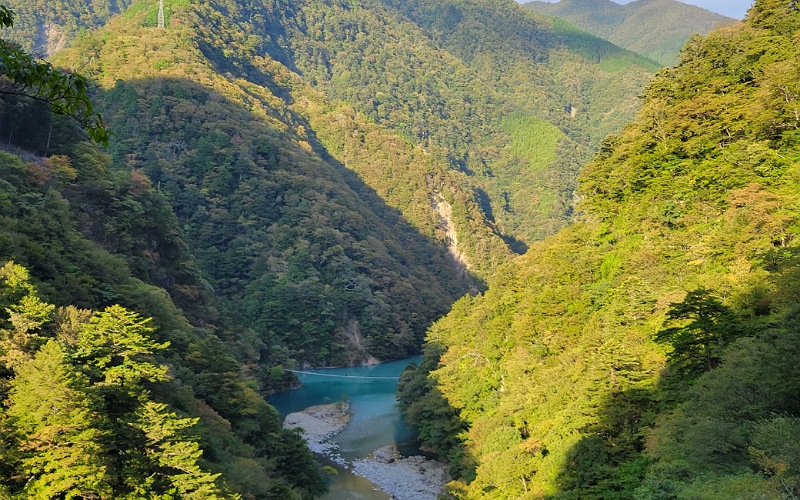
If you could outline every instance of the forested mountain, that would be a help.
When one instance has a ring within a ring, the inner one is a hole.
[[[674,0],[638,0],[622,5],[611,0],[561,0],[555,3],[540,1],[526,2],[524,6],[536,12],[561,18],[594,35],[610,41],[619,46],[646,56],[665,66],[674,64],[678,59],[678,53],[689,38],[696,34],[704,35],[713,29],[734,23],[733,19],[709,11],[705,9]]]
[[[0,151],[0,354],[0,498],[98,497],[102,498],[229,498],[241,493],[256,498],[309,498],[325,489],[312,457],[299,436],[283,429],[276,412],[260,395],[268,375],[257,367],[251,344],[222,324],[211,288],[197,271],[197,263],[188,252],[169,203],[140,172],[114,169],[111,157],[74,133],[71,118],[52,119],[46,107],[27,98],[4,96],[1,121],[4,139],[12,138],[14,153]],[[51,155],[45,158],[20,151],[20,146],[35,145],[47,137]]]
[[[485,217],[516,250],[566,224],[573,203],[572,195],[577,169],[608,131],[618,129],[638,106],[635,89],[647,82],[655,64],[604,41],[552,25],[549,21],[523,12],[514,2],[448,1],[360,2],[356,5],[307,1],[291,3],[291,14],[280,22],[291,51],[289,62],[329,99],[346,101],[370,120],[390,130],[435,159],[448,171],[454,182],[472,192]],[[475,271],[484,276],[498,259],[471,245],[471,234],[458,231],[459,240],[466,243],[464,252]]]
[[[459,296],[482,289],[482,280],[529,243],[565,225],[571,213],[576,170],[608,131],[618,129],[640,104],[636,97],[656,65],[640,56],[520,9],[514,2],[270,2],[250,0],[165,0],[166,29],[156,28],[158,1],[91,3],[68,1],[11,3],[20,9],[18,40],[37,48],[52,32],[72,43],[53,57],[54,64],[80,72],[97,84],[92,96],[112,133],[106,150],[82,140],[69,118],[54,118],[34,100],[12,96],[3,98],[0,135],[8,145],[0,160],[2,185],[0,356],[3,397],[0,493],[22,497],[93,496],[137,499],[147,492],[174,497],[308,498],[323,489],[316,467],[296,434],[284,431],[263,395],[293,383],[283,368],[353,364],[416,353],[426,330]]]
[[[576,168],[606,132],[620,126],[637,106],[636,95],[654,65],[634,54],[525,13],[513,3],[413,4],[295,2],[268,4],[233,0],[226,2],[165,2],[167,30],[155,29],[157,1],[136,2],[97,32],[84,32],[55,61],[93,77],[103,89],[96,98],[114,133],[109,149],[117,169],[142,172],[170,202],[190,250],[221,301],[223,315],[260,333],[262,365],[275,366],[295,360],[316,365],[351,363],[401,356],[416,350],[428,325],[458,296],[481,286],[477,280],[532,241],[564,225],[571,211]],[[451,13],[447,21],[441,20],[441,7]]]
[[[445,312],[453,298],[465,292],[471,279],[455,265],[445,248],[432,244],[390,208],[365,184],[324,151],[307,120],[288,107],[270,88],[288,98],[291,84],[302,85],[287,72],[281,84],[274,82],[282,68],[260,57],[246,61],[263,86],[232,76],[221,76],[193,41],[201,17],[188,17],[186,24],[162,31],[143,26],[150,12],[133,7],[98,36],[83,36],[61,58],[77,57],[76,63],[110,89],[96,98],[116,135],[108,146],[120,170],[140,170],[170,201],[191,250],[222,304],[221,310],[231,323],[258,331],[256,353],[262,366],[271,367],[296,360],[317,366],[359,363],[373,356],[387,359],[415,352],[429,322]],[[390,159],[409,153],[402,143],[384,156]],[[235,37],[239,34],[231,25],[224,35]],[[212,13],[205,13],[211,25],[217,20]],[[367,123],[363,133],[373,133]],[[211,53],[216,46],[202,46]],[[244,71],[233,66],[225,70]]]
[[[5,34],[7,39],[17,42],[26,50],[45,56],[51,55],[67,46],[80,30],[96,28],[102,25],[114,15],[119,13],[131,4],[131,0],[7,0],[3,3],[16,14],[16,21],[12,30]]]
[[[508,253],[491,240],[501,235],[516,251],[567,223],[577,169],[604,136],[629,120],[638,104],[636,97],[657,65],[605,42],[522,12],[514,2],[421,3],[405,2],[396,5],[374,1],[357,4],[315,1],[283,3],[237,1],[192,4],[167,0],[168,31],[183,29],[182,37],[194,39],[214,67],[256,85],[270,87],[280,99],[313,88],[323,94],[287,101],[294,112],[308,117],[307,130],[318,137],[329,154],[358,174],[386,200],[429,237],[433,227],[444,223],[441,213],[452,212],[462,260],[481,277]],[[383,136],[366,142],[374,149],[385,142],[404,145],[400,164],[414,163],[413,175],[399,176],[406,171],[369,161],[374,155],[359,156],[366,131],[348,117],[353,114]],[[142,35],[155,25],[157,1],[139,1],[102,37],[136,26]],[[159,65],[153,75],[170,73],[164,62],[152,60],[145,66]],[[123,59],[108,60],[102,70],[116,72]],[[285,76],[294,78],[291,89],[281,88]],[[262,61],[271,68],[258,69],[252,61]],[[355,129],[350,133],[330,134],[346,128]],[[313,102],[313,113],[302,105]],[[226,14],[212,22],[218,11]]]
[[[401,397],[406,413],[428,445],[450,459],[460,480],[450,485],[458,498],[791,498],[800,494],[800,423],[798,353],[800,347],[798,279],[800,219],[800,110],[800,6],[787,0],[757,0],[746,21],[689,41],[676,68],[662,71],[649,86],[639,116],[619,135],[609,137],[580,177],[580,221],[531,247],[526,255],[498,269],[484,295],[463,298],[430,330],[422,368],[404,377]]]

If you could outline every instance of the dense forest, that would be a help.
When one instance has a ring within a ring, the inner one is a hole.
[[[86,139],[87,133],[101,143],[109,138],[88,96],[85,78],[60,72],[5,42],[0,55],[3,71],[0,123],[6,143],[0,155],[0,375],[0,498],[312,498],[325,489],[317,465],[299,435],[283,429],[276,411],[264,401],[264,377],[248,368],[247,345],[220,321],[216,300],[185,245],[169,203],[140,172],[115,170],[111,157]],[[2,8],[0,18],[5,26],[12,23],[12,13]],[[46,157],[28,153],[44,144],[49,151]]]
[[[688,41],[675,68],[661,71],[640,95],[660,64],[557,20],[524,10],[510,0],[273,0],[165,0],[165,28],[157,28],[157,0],[8,0],[18,14],[0,46],[0,433],[0,495],[15,498],[313,498],[325,489],[318,466],[297,433],[285,430],[265,396],[296,383],[288,368],[358,364],[408,356],[427,338],[422,365],[403,377],[400,402],[428,448],[451,462],[451,495],[461,498],[697,498],[798,495],[795,349],[798,127],[798,6],[786,0],[759,0],[746,21]],[[54,67],[30,57],[31,51],[51,54]]]
[[[157,1],[140,0],[98,32],[82,34],[85,49],[98,60],[59,57],[59,62],[96,77],[106,89],[118,79],[175,76],[196,80],[186,63],[209,65],[219,79],[234,78],[229,84],[265,87],[270,95],[267,106],[294,130],[300,124],[308,137],[319,140],[325,153],[352,170],[425,235],[442,241],[448,236],[437,228],[448,223],[442,212],[451,212],[461,261],[481,278],[508,257],[509,249],[522,253],[527,244],[565,225],[571,209],[576,171],[608,133],[618,130],[635,112],[640,91],[659,65],[640,56],[520,9],[514,2],[369,2],[273,1],[165,2],[168,33],[156,34]],[[199,47],[200,54],[188,50],[169,55],[144,52],[139,66],[132,66],[132,40],[151,40],[154,45]],[[41,16],[70,19],[70,3],[47,3]]]
[[[81,71],[100,86],[94,98],[113,132],[108,147],[114,169],[143,175],[170,205],[190,254],[215,295],[221,320],[255,333],[253,351],[260,367],[274,373],[264,379],[268,387],[285,387],[290,381],[279,367],[337,365],[400,357],[417,351],[428,326],[465,292],[479,292],[488,273],[531,242],[565,225],[571,212],[575,172],[606,132],[618,129],[636,108],[638,92],[656,65],[640,56],[523,11],[512,2],[494,5],[479,2],[449,6],[450,22],[438,22],[438,5],[367,2],[355,8],[347,3],[165,2],[166,29],[156,29],[157,1],[134,3],[97,31],[81,31],[69,48],[57,53],[55,63]],[[41,15],[93,25],[92,18],[70,16],[69,3],[47,3]],[[33,154],[53,154],[51,141],[41,133],[25,145]],[[169,290],[183,308],[191,302],[178,286]],[[477,36],[486,43],[466,47]]]
[[[405,356],[418,350],[427,327],[460,295],[482,289],[482,277],[526,244],[504,233],[492,216],[492,199],[447,154],[446,144],[464,131],[443,118],[444,109],[467,98],[463,90],[436,107],[437,116],[415,115],[414,137],[316,84],[297,68],[294,39],[304,32],[291,5],[166,1],[166,29],[156,29],[156,2],[9,2],[20,11],[14,28],[3,33],[22,44],[3,43],[0,131],[2,138],[2,311],[0,321],[2,495],[15,497],[214,498],[311,498],[325,489],[317,466],[297,434],[282,429],[277,413],[262,399],[272,391],[289,387],[294,379],[283,368],[351,364]],[[493,114],[498,149],[505,147],[525,166],[533,159],[555,163],[555,150],[572,141],[553,124],[518,113],[505,119]],[[433,65],[436,78],[421,83],[413,73],[402,100],[413,94],[433,102],[449,89],[451,70],[464,73],[463,65],[406,21],[404,29],[390,32],[410,48],[415,64]],[[572,49],[610,63],[602,76],[623,86],[611,103],[624,102],[631,113],[649,62],[596,39]],[[59,50],[66,39],[72,46],[58,53],[54,64],[78,70],[90,80],[36,61],[25,52]],[[572,172],[554,169],[564,200],[554,209],[563,224]],[[592,145],[589,137],[568,147],[572,171]],[[353,41],[353,18],[331,24],[335,38]],[[577,54],[569,56],[586,77],[595,63]],[[380,13],[370,30],[398,20],[376,3]],[[316,5],[343,13],[349,7]],[[336,46],[357,57],[350,44]],[[565,57],[570,49],[553,40]],[[108,148],[87,142],[87,134]]]
[[[561,0],[555,3],[540,1],[532,1],[525,3],[525,7],[540,13],[560,18],[591,34],[610,41],[617,45],[650,58],[665,66],[672,65],[678,61],[679,52],[689,38],[696,34],[704,35],[713,29],[732,24],[734,20],[693,5],[689,5],[675,0],[638,0],[622,5],[611,0]]]
[[[457,479],[449,487],[457,498],[795,498],[800,492],[800,408],[798,404],[798,251],[800,136],[800,6],[788,0],[757,0],[746,21],[688,41],[675,68],[661,71],[649,85],[638,117],[620,134],[606,138],[594,160],[581,172],[577,223],[532,246],[526,255],[498,269],[484,294],[463,298],[429,331],[425,358],[417,372],[405,374],[400,395],[406,413],[430,448],[449,458]]]

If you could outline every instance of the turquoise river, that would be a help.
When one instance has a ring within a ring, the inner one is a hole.
[[[399,375],[410,362],[419,362],[419,356],[381,364],[359,367],[306,370],[320,375],[299,373],[298,376],[303,385],[299,388],[271,396],[270,401],[284,418],[289,413],[300,411],[309,406],[334,403],[346,399],[350,404],[351,419],[347,427],[330,441],[338,445],[339,454],[347,461],[365,457],[375,450],[387,445],[395,445],[403,456],[419,453],[412,431],[404,425],[396,407],[395,392]],[[321,498],[327,500],[360,499],[389,499],[389,495],[379,491],[372,483],[335,464],[324,462],[335,467],[339,474],[330,475],[329,493]]]

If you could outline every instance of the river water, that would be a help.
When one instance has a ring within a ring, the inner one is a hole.
[[[420,356],[381,364],[358,367],[307,370],[321,375],[297,374],[303,385],[298,389],[276,394],[270,398],[270,403],[276,407],[282,418],[291,413],[303,410],[308,406],[333,403],[346,399],[350,404],[351,419],[347,427],[330,440],[338,445],[338,453],[348,462],[358,458],[363,458],[375,450],[387,445],[395,445],[404,456],[419,454],[414,434],[403,422],[396,407],[395,393],[397,386],[397,378],[410,362],[419,362]],[[331,463],[339,473],[330,476],[330,492],[322,499],[329,500],[359,499],[382,500],[391,498],[376,488],[374,484],[337,465]]]

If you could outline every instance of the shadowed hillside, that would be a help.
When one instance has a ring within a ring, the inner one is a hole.
[[[481,1],[457,4],[362,2],[356,6],[339,2],[253,2],[249,0],[189,3],[177,0],[165,0],[167,31],[183,30],[181,37],[192,37],[215,71],[265,88],[309,120],[308,124],[336,160],[359,173],[387,202],[426,233],[455,248],[447,234],[458,236],[457,258],[472,272],[484,276],[513,250],[522,253],[528,244],[565,225],[572,211],[574,182],[577,170],[607,133],[619,129],[638,107],[637,95],[656,67],[651,61],[585,34],[569,33],[525,12],[511,0],[496,5]],[[152,28],[156,25],[157,1],[145,0],[134,2],[103,36],[120,51],[132,50],[115,39],[133,36],[131,28]],[[49,17],[61,19],[57,26],[91,27],[107,18],[70,17],[70,2],[25,7],[36,14],[24,23],[36,25]],[[366,132],[408,150],[392,160],[406,166],[389,173],[384,165],[364,165],[377,149],[390,149],[373,141],[352,142]],[[169,74],[170,56],[137,66],[138,72]],[[103,71],[122,75],[116,65],[126,65],[125,57],[110,57],[106,50]],[[94,35],[88,33],[75,43],[94,54]],[[452,221],[444,220],[438,207],[441,198],[451,207]],[[74,67],[84,71],[94,71],[90,56]],[[359,128],[352,133],[339,134],[343,125]],[[30,42],[36,35],[28,29],[22,39]],[[106,12],[97,5],[92,12]]]

